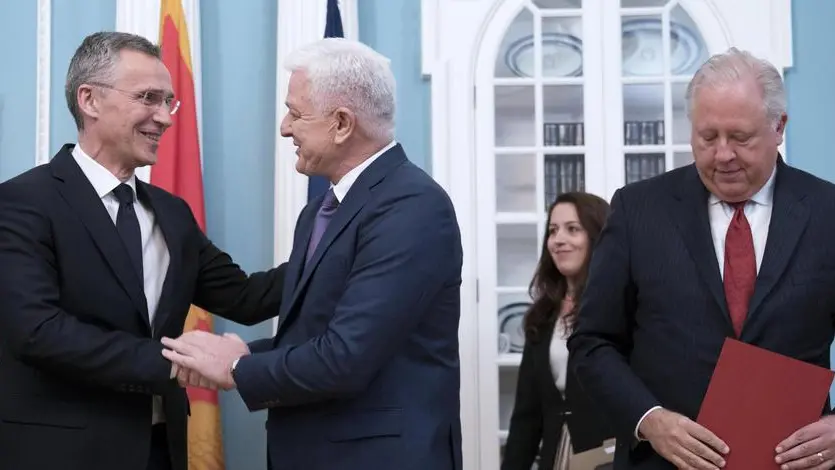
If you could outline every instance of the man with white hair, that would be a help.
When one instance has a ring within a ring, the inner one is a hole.
[[[570,361],[586,391],[600,404],[618,433],[615,469],[716,469],[724,466],[730,447],[713,433],[695,422],[726,336],[823,367],[829,367],[835,305],[835,252],[829,248],[835,228],[835,186],[786,164],[778,153],[787,120],[785,95],[781,76],[774,66],[736,48],[710,58],[696,73],[687,90],[694,164],[617,190],[612,201],[612,213],[593,256],[574,335],[569,339]],[[823,469],[835,466],[835,421],[826,405],[821,419],[775,444],[774,457],[781,469]]]
[[[426,173],[408,161],[402,146],[394,141],[395,84],[388,60],[363,44],[331,37],[300,49],[286,60],[291,74],[286,101],[288,112],[281,124],[282,137],[292,138],[297,150],[296,170],[305,175],[324,175],[332,184],[327,193],[310,203],[299,216],[288,268],[277,336],[246,345],[237,339],[194,333],[175,340],[164,339],[166,357],[194,373],[184,379],[196,382],[199,375],[225,389],[236,388],[250,410],[269,409],[267,426],[269,459],[272,470],[461,469],[458,334],[462,253],[460,234],[453,207],[446,193]]]

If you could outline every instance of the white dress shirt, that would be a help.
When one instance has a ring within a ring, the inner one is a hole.
[[[384,153],[392,148],[396,145],[396,141],[393,140],[387,145],[347,173],[334,185],[332,187],[337,200],[340,204],[346,196],[349,190],[362,172]]]
[[[140,227],[144,277],[143,282],[149,317],[149,323],[153,324],[170,259],[169,251],[159,225],[155,223],[155,217],[152,209],[136,198],[136,178],[134,174],[124,183],[130,186],[134,193],[134,208]],[[76,145],[73,150],[72,155],[84,174],[92,185],[115,225],[120,204],[118,199],[112,191],[122,183],[118,178],[83,151],[80,145]],[[164,421],[160,397],[154,395],[152,423]]]
[[[761,266],[766,244],[768,231],[772,215],[774,183],[776,172],[776,165],[770,177],[763,187],[745,204],[744,211],[751,228],[756,260],[757,274]],[[726,235],[733,216],[734,210],[730,205],[722,201],[716,195],[710,194],[708,201],[708,212],[713,242],[721,276],[724,280],[725,243]],[[638,431],[640,425],[649,413],[663,407],[655,406],[647,411],[639,420],[635,428],[635,436],[641,440]]]

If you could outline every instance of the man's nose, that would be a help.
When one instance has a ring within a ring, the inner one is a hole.
[[[282,137],[292,137],[291,127],[288,122],[287,116],[285,116],[282,120],[281,124],[280,125],[280,133]]]
[[[716,151],[716,159],[723,162],[728,162],[734,159],[736,155],[734,150],[724,138],[720,143]]]
[[[160,106],[157,110],[154,115],[154,121],[159,124],[163,126],[163,130],[169,128],[173,123],[172,115],[167,108]]]

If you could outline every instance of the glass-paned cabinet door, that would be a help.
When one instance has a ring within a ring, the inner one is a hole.
[[[626,184],[649,178],[692,162],[690,143],[690,125],[687,115],[685,97],[687,85],[693,74],[708,57],[707,46],[697,26],[677,0],[620,0],[622,58],[621,62],[623,109],[623,165]]]
[[[583,24],[582,0],[529,0],[508,26],[496,56],[493,80],[494,112],[495,212],[496,286],[489,286],[486,295],[494,296],[497,308],[496,366],[499,370],[499,441],[504,444],[514,403],[517,373],[525,340],[523,318],[531,302],[528,290],[539,256],[546,226],[546,209],[560,193],[584,189],[586,185]]]

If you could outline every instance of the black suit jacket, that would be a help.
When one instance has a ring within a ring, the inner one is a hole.
[[[618,432],[617,469],[673,469],[645,443],[634,446],[633,430],[644,412],[658,404],[695,420],[725,337],[734,337],[711,235],[707,209],[708,193],[692,165],[620,189],[612,199],[612,212],[592,258],[588,283],[582,300],[577,330],[569,342],[572,361],[584,388],[600,403]],[[780,159],[775,178],[771,218],[764,255],[740,340],[806,362],[829,368],[835,306],[835,252],[831,241],[835,228],[835,186],[802,171],[787,166]]]
[[[539,469],[552,469],[561,436],[563,424],[567,423],[574,453],[578,453],[600,446],[603,441],[614,435],[580,385],[570,367],[566,380],[565,399],[556,386],[550,363],[550,345],[554,331],[554,323],[535,340],[528,339],[525,344],[520,365],[513,412],[511,417],[508,437],[501,466],[502,470],[529,470],[537,455],[540,460]]]
[[[66,470],[146,470],[151,434],[152,395],[163,396],[174,470],[186,470],[186,425],[188,405],[185,392],[170,377],[171,364],[161,356],[160,336],[177,337],[182,331],[190,303],[237,322],[253,324],[278,314],[283,268],[249,277],[203,235],[185,202],[159,188],[137,181],[137,196],[152,207],[170,253],[170,261],[152,330],[149,320],[142,284],[135,274],[121,240],[100,198],[71,155],[72,145],[67,145],[46,165],[39,166],[0,185],[0,361],[0,467],[17,470],[60,468]]]

